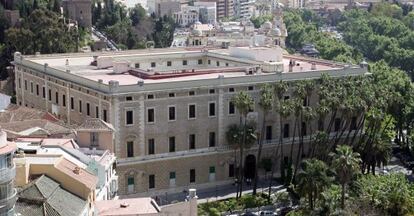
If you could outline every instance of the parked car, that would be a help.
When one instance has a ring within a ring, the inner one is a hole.
[[[271,211],[260,211],[259,215],[262,216],[276,216],[277,214],[275,212]]]
[[[247,212],[241,215],[244,216],[257,216],[259,215],[253,212]]]

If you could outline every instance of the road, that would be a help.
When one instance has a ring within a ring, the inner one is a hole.
[[[198,203],[202,203],[206,202],[227,199],[236,196],[236,186],[231,184],[222,185],[211,188],[205,189],[198,189],[197,192],[198,199]],[[187,191],[182,191],[184,192],[174,193],[175,194],[168,193],[164,195],[157,197],[159,205],[165,205],[170,203],[173,201],[178,201],[180,202],[185,200],[187,195]],[[258,183],[258,187],[257,192],[268,192],[269,181],[263,180]],[[272,187],[272,191],[276,191],[281,189],[283,186],[273,180]],[[244,183],[243,188],[244,188],[243,193],[252,193],[252,185],[249,186]]]

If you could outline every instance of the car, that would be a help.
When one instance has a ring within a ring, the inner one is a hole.
[[[275,212],[271,211],[260,211],[259,215],[262,216],[276,216],[277,214]]]
[[[241,215],[244,216],[257,216],[259,215],[253,212],[247,212]]]

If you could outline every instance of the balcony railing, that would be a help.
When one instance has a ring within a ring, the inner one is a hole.
[[[7,168],[0,169],[0,184],[6,182],[10,181],[14,179],[16,174],[16,168],[14,162],[13,165],[11,167]]]
[[[119,159],[118,162],[120,164],[129,163],[140,162],[157,159],[161,159],[177,157],[182,156],[190,156],[195,155],[204,154],[234,150],[233,146],[225,145],[220,146],[198,149],[189,150],[183,151],[171,152],[149,155],[142,156],[131,158],[127,158]],[[265,147],[275,145],[273,146],[279,145],[280,141],[278,137],[278,139],[265,140],[262,145]],[[291,145],[294,137],[282,138],[282,145]],[[303,142],[310,142],[311,136],[308,135],[303,137]],[[338,134],[335,132],[329,134],[330,139],[334,138]],[[295,144],[299,143],[299,137],[295,137]],[[257,142],[250,148],[258,148]],[[349,133],[345,132],[342,136],[344,138]],[[351,137],[355,131],[349,131]],[[311,137],[314,140],[315,134]]]

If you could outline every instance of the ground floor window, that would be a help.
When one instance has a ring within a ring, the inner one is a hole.
[[[151,189],[155,188],[155,175],[149,175],[149,189]]]
[[[127,180],[128,189],[128,193],[130,193],[134,192],[134,190],[135,180],[133,176],[129,176]]]
[[[194,183],[195,181],[196,176],[195,169],[191,169],[190,172],[190,183]]]

